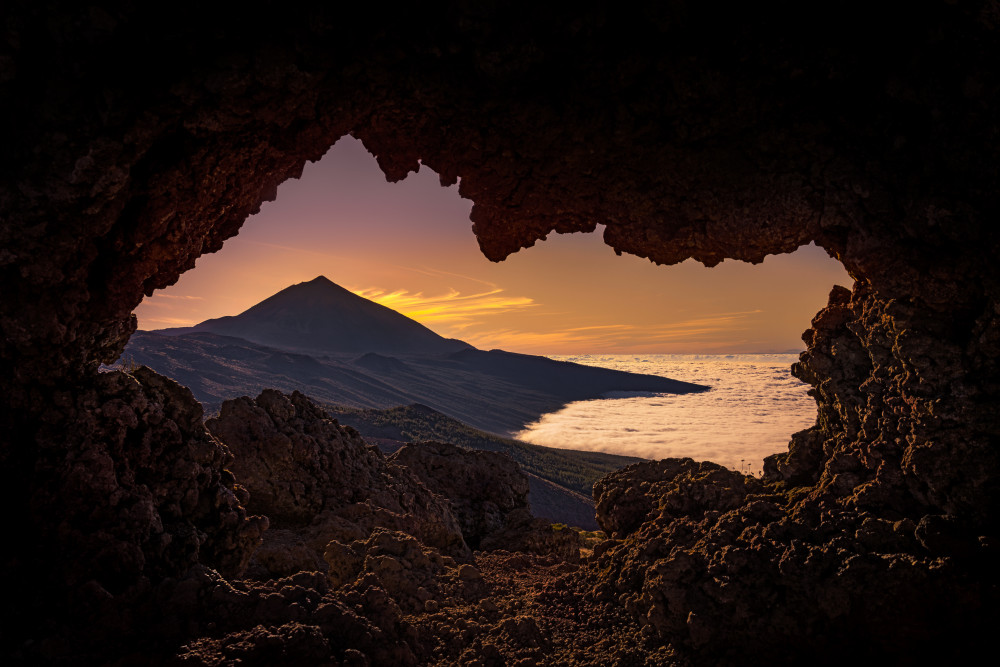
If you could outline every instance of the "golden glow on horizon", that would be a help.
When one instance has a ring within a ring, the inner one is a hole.
[[[238,314],[287,286],[323,275],[357,294],[397,310],[446,337],[459,338],[475,346],[538,354],[767,352],[803,350],[800,336],[835,284],[852,284],[841,265],[813,246],[788,255],[768,257],[758,266],[728,260],[711,270],[691,260],[672,266],[657,266],[631,255],[618,256],[601,240],[601,233],[556,235],[499,263],[488,262],[480,253],[468,219],[471,203],[459,197],[456,186],[441,188],[435,173],[425,168],[397,184],[386,183],[374,160],[355,139],[342,139],[321,162],[307,165],[302,178],[281,184],[277,200],[266,204],[219,253],[205,256],[173,286],[144,300],[136,311],[141,329],[189,326],[210,318]]]
[[[475,347],[494,347],[542,352],[555,349],[583,349],[590,353],[649,353],[654,350],[664,350],[669,346],[674,352],[712,352],[730,343],[735,333],[747,329],[740,323],[744,318],[762,312],[757,310],[743,313],[731,313],[654,327],[641,327],[623,324],[597,325],[571,328],[555,331],[528,331],[500,330],[479,333],[464,339]],[[720,335],[726,340],[720,342],[716,340]]]
[[[436,323],[444,325],[451,329],[461,329],[473,325],[481,316],[507,313],[536,305],[530,297],[510,297],[500,296],[504,290],[498,288],[482,293],[464,295],[452,288],[445,295],[426,297],[423,292],[412,293],[401,288],[391,292],[383,288],[370,287],[361,289],[351,289],[355,294],[395,310],[425,325]]]

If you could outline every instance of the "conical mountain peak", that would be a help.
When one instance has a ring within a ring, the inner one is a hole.
[[[182,330],[165,330],[161,333],[181,333],[204,332],[237,337],[257,343],[308,354],[361,354],[365,353],[438,355],[450,353],[471,347],[460,341],[442,337],[415,321],[391,309],[359,296],[323,276],[318,276],[312,280],[289,286],[238,315],[213,319]]]

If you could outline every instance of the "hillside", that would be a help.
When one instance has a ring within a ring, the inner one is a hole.
[[[423,405],[416,404],[388,409],[355,409],[333,405],[323,406],[342,424],[352,426],[365,437],[387,448],[385,441],[407,442],[440,441],[464,447],[505,453],[519,463],[524,471],[557,487],[553,489],[532,480],[532,508],[537,515],[589,529],[597,529],[592,517],[592,493],[594,483],[603,476],[644,459],[593,452],[548,448],[494,435],[474,428]],[[589,512],[592,521],[585,525],[578,522],[581,511]],[[590,510],[581,510],[581,504],[589,505]]]
[[[322,277],[284,289],[239,315],[205,321],[193,327],[135,332],[125,350],[134,360],[189,387],[210,413],[225,400],[274,388],[285,392],[300,391],[323,402],[359,408],[383,408],[420,403],[485,431],[505,435],[573,401],[596,399],[611,391],[685,393],[708,388],[652,375],[636,374],[496,350],[485,351],[440,336],[403,315],[357,296]]]

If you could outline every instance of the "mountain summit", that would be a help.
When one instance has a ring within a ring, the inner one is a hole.
[[[212,407],[239,395],[253,395],[268,387],[287,392],[299,390],[323,402],[362,408],[381,408],[420,403],[482,430],[505,435],[572,401],[598,398],[612,391],[683,393],[703,390],[707,387],[656,376],[637,374],[497,350],[482,351],[457,340],[444,338],[402,314],[358,296],[322,277],[290,286],[236,316],[208,320],[193,327],[134,333],[126,349],[137,360],[189,387],[197,399]]]
[[[396,354],[441,355],[472,348],[460,340],[444,338],[417,322],[393,310],[352,293],[322,275],[313,280],[289,286],[238,315],[207,320],[192,327],[158,330],[161,335],[182,335],[196,333],[210,333],[241,338],[255,343],[313,355],[373,353]]]

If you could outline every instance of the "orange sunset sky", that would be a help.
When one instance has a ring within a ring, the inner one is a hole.
[[[853,283],[841,265],[816,247],[805,247],[790,255],[770,256],[760,265],[729,261],[710,269],[690,260],[675,266],[659,266],[630,255],[617,256],[601,239],[602,227],[592,234],[555,235],[496,264],[481,255],[468,218],[472,203],[459,197],[457,186],[442,188],[435,173],[425,167],[400,183],[388,184],[360,141],[344,137],[319,162],[307,165],[302,178],[282,184],[276,201],[266,203],[218,253],[204,256],[173,286],[146,298],[136,310],[140,330],[187,326],[214,317],[237,314],[285,287],[323,275],[352,291],[404,313],[442,335],[461,339],[483,349],[499,348],[533,354],[786,352],[804,349],[800,336],[823,305],[832,285]]]

